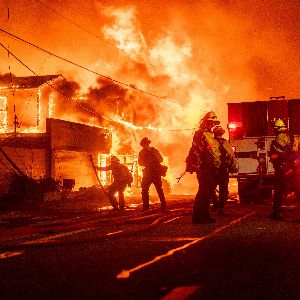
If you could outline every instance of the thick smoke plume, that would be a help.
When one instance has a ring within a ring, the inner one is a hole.
[[[44,54],[5,36],[3,40],[18,57],[23,60],[39,74],[62,74],[67,78],[69,74],[82,86],[79,92],[82,104],[111,117],[117,111],[121,117],[131,118],[136,125],[146,127],[150,125],[162,131],[149,130],[129,131],[134,136],[133,151],[139,151],[138,140],[145,135],[152,139],[152,144],[162,150],[164,155],[168,156],[174,174],[179,174],[184,168],[184,160],[192,138],[193,130],[183,130],[194,128],[206,111],[215,109],[224,127],[227,121],[227,102],[266,100],[271,96],[284,95],[288,98],[299,98],[298,86],[300,81],[299,56],[300,37],[298,33],[300,26],[300,8],[297,1],[274,0],[270,1],[227,1],[215,0],[193,1],[151,1],[141,0],[125,1],[121,0],[87,1],[44,1],[48,4],[99,37],[92,36],[34,1],[24,0],[23,6],[11,1],[1,4],[1,27],[56,53],[107,76],[132,85],[156,95],[152,96],[101,80],[93,74]],[[0,57],[0,71],[5,74],[9,69],[19,76],[28,76],[28,70],[15,61],[2,49]],[[80,110],[73,114],[78,118],[91,121],[92,117]],[[10,5],[10,19],[7,18],[7,9]],[[133,107],[135,114],[127,112]]]

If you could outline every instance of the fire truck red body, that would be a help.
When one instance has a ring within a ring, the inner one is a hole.
[[[239,168],[239,172],[230,176],[238,179],[238,191],[241,203],[262,203],[264,199],[271,198],[273,186],[274,170],[270,158],[270,147],[271,141],[275,138],[272,125],[273,119],[282,119],[290,132],[296,135],[300,136],[300,99],[293,99],[287,100],[283,97],[271,97],[269,101],[259,101],[232,103],[228,103],[228,126],[230,142],[235,152],[235,156],[238,162]]]

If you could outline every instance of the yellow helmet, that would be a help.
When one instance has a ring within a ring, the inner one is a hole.
[[[212,111],[211,111],[207,113],[206,113],[202,120],[204,121],[202,122],[209,122],[207,121],[213,122],[217,124],[220,124],[220,122],[217,117],[216,113]]]
[[[279,131],[283,131],[287,129],[282,119],[279,119],[275,120],[275,121],[273,126],[274,130]]]

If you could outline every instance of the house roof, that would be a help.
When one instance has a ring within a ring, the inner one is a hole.
[[[17,89],[36,88],[37,88],[47,82],[52,81],[57,78],[63,76],[61,75],[54,75],[38,76],[18,77],[14,76],[10,76],[6,74],[5,76],[0,77],[0,87]]]

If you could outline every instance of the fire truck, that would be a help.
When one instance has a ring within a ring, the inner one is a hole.
[[[298,136],[300,135],[300,99],[291,99],[287,100],[283,95],[279,97],[272,97],[268,100],[262,101],[240,102],[235,102],[227,103],[228,107],[228,123],[229,139],[234,151],[239,167],[239,172],[231,175],[232,178],[237,178],[238,184],[238,192],[241,204],[262,204],[264,200],[272,197],[273,184],[274,180],[274,170],[270,158],[270,149],[271,141],[275,138],[272,124],[274,120],[279,118],[283,120],[291,133]]]

